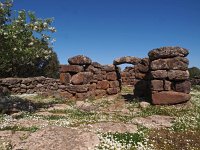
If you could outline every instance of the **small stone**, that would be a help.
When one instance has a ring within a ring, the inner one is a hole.
[[[142,109],[144,109],[150,106],[150,103],[143,101],[144,102],[140,102],[139,104]]]
[[[117,88],[109,88],[108,87],[107,92],[109,95],[117,94],[120,90]]]
[[[60,73],[60,81],[62,84],[66,84],[70,83],[71,77],[72,76],[68,73]]]
[[[104,81],[98,81],[97,85],[97,89],[101,89],[105,90],[109,88],[109,82],[106,80],[102,80]]]
[[[151,89],[155,91],[163,91],[164,90],[163,87],[164,85],[162,80],[152,80],[151,83]]]

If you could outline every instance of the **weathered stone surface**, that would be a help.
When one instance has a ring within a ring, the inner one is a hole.
[[[162,80],[152,80],[151,83],[151,89],[154,91],[163,91],[164,89],[163,90],[164,85]]]
[[[176,58],[161,59],[155,60],[151,62],[151,70],[187,70],[188,68],[188,66],[189,62],[187,58],[179,57],[174,57]]]
[[[150,60],[153,60],[161,58],[168,58],[180,56],[181,57],[186,57],[189,53],[189,51],[187,49],[179,47],[162,47],[160,48],[154,49],[152,50],[148,53]]]
[[[86,69],[85,71],[94,73],[95,74],[101,74],[101,69],[97,68],[93,67],[95,66],[89,65]]]
[[[120,86],[119,83],[119,81],[110,81],[109,84],[110,84],[110,88],[116,88]]]
[[[80,72],[84,70],[82,66],[76,65],[60,65],[60,72],[63,73],[76,73]]]
[[[149,66],[148,65],[138,64],[136,65],[135,66],[135,70],[139,71],[140,72],[145,73],[149,71]]]
[[[172,83],[170,81],[164,80],[164,90],[167,91],[173,90],[172,89]]]
[[[81,93],[89,91],[88,90],[88,85],[67,85],[66,88],[68,92],[73,93]]]
[[[70,83],[71,77],[72,76],[68,73],[60,73],[60,81],[62,84],[66,84]]]
[[[116,72],[109,72],[108,74],[107,72],[106,79],[110,81],[114,81],[117,80],[117,76]]]
[[[111,72],[115,71],[115,66],[113,65],[105,65],[103,66],[102,67],[102,71]]]
[[[100,90],[95,90],[95,95],[98,97],[105,96],[107,94],[106,90],[104,90],[98,89]]]
[[[109,88],[108,87],[107,92],[109,95],[117,94],[120,90],[117,88]]]
[[[95,149],[96,145],[98,145],[100,142],[97,135],[95,133],[81,130],[79,129],[73,129],[64,127],[54,126],[48,126],[40,130],[31,134],[25,139],[22,141],[16,141],[15,144],[16,142],[14,149],[18,150],[22,149],[31,150],[77,150],[82,150]],[[21,137],[25,135],[20,136]]]
[[[81,55],[77,55],[77,56],[72,57],[68,59],[69,64],[74,65],[90,65],[92,62],[92,60],[86,56]]]
[[[103,66],[97,62],[92,62],[92,66],[94,66],[96,68],[101,68]]]
[[[77,75],[72,76],[71,81],[72,84],[77,85],[87,84],[91,82],[89,81],[91,81],[93,77],[93,73],[89,72],[80,72],[76,74]]]
[[[93,83],[89,85],[89,91],[93,91],[96,90],[97,84],[95,83]]]
[[[97,89],[101,89],[105,90],[109,88],[109,82],[106,80],[102,80],[104,81],[98,81],[97,85]]]
[[[118,58],[113,61],[113,64],[116,65],[120,65],[125,63],[130,64],[136,65],[137,64],[142,61],[141,60],[141,59],[136,57],[126,56],[124,57]]]
[[[152,96],[152,103],[156,105],[161,105],[176,104],[188,101],[189,99],[190,101],[191,95],[183,93],[171,91],[164,91],[162,92],[154,93]]]
[[[189,79],[189,72],[187,71],[175,70],[172,70],[168,71],[168,76],[169,80],[176,80],[174,81],[179,80],[185,80]]]
[[[177,82],[175,85],[175,91],[180,92],[186,93],[189,94],[191,90],[191,82],[189,81],[185,81],[181,82]]]
[[[139,73],[141,72],[137,73],[136,72],[135,77],[137,79],[146,79],[146,74],[144,73]]]
[[[102,74],[95,74],[93,77],[93,79],[98,81],[102,81],[104,78]]]
[[[158,70],[156,71],[151,71],[151,77],[154,79],[163,79],[167,78],[167,74],[168,75],[166,70]]]
[[[73,94],[70,93],[66,91],[64,92],[60,92],[60,94],[61,98],[68,99],[69,99],[73,98]]]

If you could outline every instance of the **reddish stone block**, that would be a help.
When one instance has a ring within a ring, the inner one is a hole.
[[[97,89],[101,89],[106,90],[108,87],[109,89],[109,82],[105,80],[101,81],[98,81],[97,85]]]
[[[161,92],[155,93],[152,95],[152,103],[156,105],[163,105],[176,104],[185,102],[189,100],[190,100],[191,96],[191,95],[183,93],[171,91],[165,91]]]
[[[107,72],[106,79],[110,81],[114,81],[117,80],[117,76],[116,72],[109,72],[108,74]]]

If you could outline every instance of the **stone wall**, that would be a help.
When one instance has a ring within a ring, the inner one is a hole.
[[[30,94],[35,93],[40,93],[49,96],[54,96],[69,99],[84,99],[92,97],[101,97],[110,95],[114,95],[120,92],[121,82],[120,84],[118,68],[113,65],[102,65],[96,62],[92,62],[90,58],[80,55],[68,59],[69,65],[60,65],[60,79],[55,79],[42,77],[24,78],[8,78],[0,79],[0,86],[8,88],[13,94],[22,94],[26,93]]]
[[[126,64],[131,64],[134,66],[130,67],[126,67],[125,70],[120,72],[121,76],[121,79],[122,85],[129,85],[133,86],[134,94],[137,97],[147,97],[149,94],[149,79],[148,75],[149,69],[149,60],[148,58],[144,58],[142,59],[134,57],[128,56],[124,57],[118,58],[114,60],[113,64],[117,66],[117,65]]]
[[[191,84],[194,85],[200,85],[200,78],[194,78],[190,79]]]
[[[186,49],[178,47],[162,47],[164,48],[155,49],[149,52],[150,64],[150,72],[151,80],[150,87],[151,85],[152,103],[155,104],[173,104],[180,103],[188,101],[191,97],[189,93],[190,93],[191,85],[189,78],[188,66],[189,62],[187,58],[185,57],[190,53]]]
[[[97,97],[101,97],[107,95],[113,95],[119,93],[120,91],[121,84],[119,80],[119,69],[113,65],[102,65],[96,62],[92,62],[92,60],[85,56],[79,55],[68,59],[69,64],[67,65],[61,65],[60,72],[60,82],[63,84],[68,86],[69,90],[69,92],[73,94],[76,98]]]
[[[85,56],[79,55],[68,59],[68,64],[60,66],[60,79],[54,79],[42,77],[28,78],[12,78],[0,79],[0,86],[8,88],[13,93],[21,94],[26,93],[43,93],[49,95],[55,95],[59,97],[70,99],[84,99],[92,97],[99,97],[117,94],[120,90],[122,84],[129,84],[133,86],[134,94],[137,97],[146,97],[146,99],[150,99],[153,104],[175,104],[185,102],[191,98],[190,93],[191,85],[189,78],[188,66],[189,62],[186,56],[190,53],[186,49],[178,47],[162,47],[148,52],[149,58],[142,59],[130,56],[118,58],[114,60],[113,65],[102,65],[96,62],[94,62],[89,58]],[[127,67],[122,73],[117,65],[126,64],[124,63],[134,65],[131,67]]]

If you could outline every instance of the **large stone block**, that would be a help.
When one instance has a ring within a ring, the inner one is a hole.
[[[105,90],[109,88],[109,82],[106,80],[102,80],[104,81],[98,81],[97,84],[97,89],[101,89]]]
[[[60,72],[63,73],[69,73],[67,72],[73,73],[77,73],[82,71],[85,69],[81,66],[75,65],[60,65]]]
[[[139,58],[129,56],[125,56],[125,57],[118,58],[113,61],[113,64],[116,65],[120,65],[126,63],[135,65],[139,63],[140,61],[141,63],[141,59]]]
[[[93,73],[89,72],[80,72],[78,73],[73,76],[72,75],[71,82],[72,84],[77,85],[87,84],[91,82],[89,81],[91,81],[93,77]]]
[[[171,70],[169,71],[168,72],[168,76],[169,80],[176,81],[181,80],[185,80],[189,79],[189,72],[187,71],[175,70]]]
[[[110,81],[114,81],[117,80],[117,76],[116,72],[109,72],[108,74],[107,72],[106,79]]]
[[[81,55],[77,55],[77,56],[72,57],[68,59],[69,64],[74,65],[90,65],[92,62],[92,60],[86,56]]]
[[[161,92],[155,93],[152,95],[152,103],[156,105],[163,105],[176,104],[185,102],[189,100],[190,100],[191,96],[191,95],[183,93],[171,91],[165,91]]]
[[[163,79],[167,78],[167,74],[168,75],[166,70],[158,70],[156,71],[151,71],[151,77],[154,79]]]
[[[175,91],[180,92],[186,93],[189,94],[191,90],[191,82],[189,81],[182,81],[184,82],[179,82],[175,83]]]
[[[148,53],[150,60],[153,60],[161,58],[168,58],[180,56],[181,57],[186,57],[189,53],[189,51],[187,49],[179,47],[162,47],[160,48],[154,49],[152,50]]]
[[[151,83],[151,89],[154,91],[163,91],[164,89],[164,84],[162,80],[152,80]]]
[[[187,58],[179,57],[174,57],[176,58],[161,59],[155,60],[151,62],[151,70],[187,70],[188,68],[188,66],[189,62]]]

